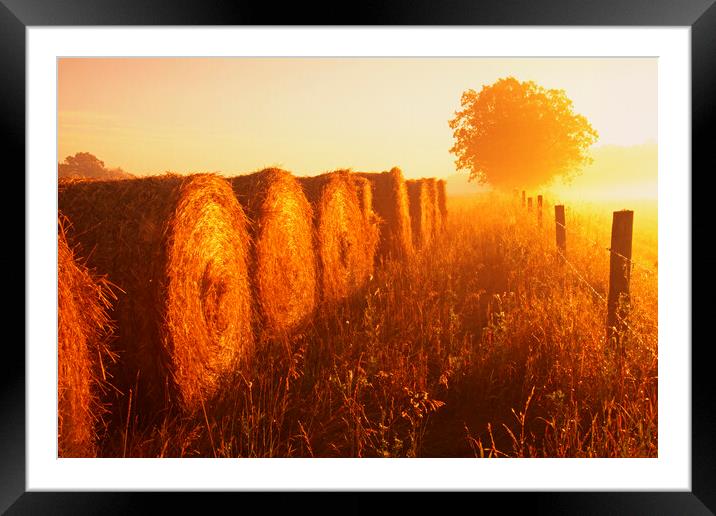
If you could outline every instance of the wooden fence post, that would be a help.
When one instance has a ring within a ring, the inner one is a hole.
[[[626,328],[626,319],[629,309],[629,290],[632,250],[633,216],[634,212],[630,210],[613,211],[610,254],[610,270],[609,291],[607,305],[608,310],[607,319],[607,336],[610,341],[614,337],[623,359],[623,346],[621,336]]]
[[[532,211],[533,204],[533,200],[532,197],[528,197],[527,200],[528,211]]]
[[[523,208],[525,207],[526,199],[526,193],[523,189],[521,196],[521,204]]]
[[[542,216],[543,200],[543,196],[538,194],[537,199],[537,212],[538,224],[540,228],[542,225]]]
[[[555,205],[554,209],[555,211],[556,245],[564,260],[566,256],[566,229],[565,210],[564,205]]]

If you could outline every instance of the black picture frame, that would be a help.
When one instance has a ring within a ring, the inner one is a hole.
[[[438,3],[425,0],[357,3],[355,7],[299,3],[278,8],[270,3],[185,0],[164,1],[118,0],[0,0],[0,84],[0,110],[5,144],[13,164],[6,171],[6,179],[14,179],[25,195],[25,177],[9,170],[25,170],[25,28],[32,26],[133,25],[514,25],[569,26],[691,26],[692,116],[692,227],[705,227],[711,219],[694,197],[707,193],[705,179],[716,170],[711,136],[716,116],[716,6],[713,0],[569,0],[455,1]],[[524,504],[529,511],[576,514],[716,514],[716,406],[710,349],[712,339],[692,339],[692,492],[526,493],[479,494],[487,500],[510,498],[510,508]],[[124,513],[150,507],[149,501],[156,495],[117,493],[26,493],[25,484],[25,354],[16,339],[7,337],[0,373],[0,510],[15,514],[43,514]],[[353,494],[341,511],[371,512],[375,506],[367,495]],[[713,277],[704,266],[693,264],[692,275],[699,273],[698,292],[712,291]],[[9,243],[25,242],[25,226],[14,220],[4,227]],[[692,235],[692,257],[708,257],[708,239],[696,240]],[[692,314],[707,315],[714,302],[692,300]],[[185,496],[162,496],[161,504],[179,504],[190,510]],[[21,261],[15,247],[4,255],[9,267],[9,256]],[[21,266],[27,282],[25,244],[23,248]],[[23,316],[33,308],[22,303]],[[713,258],[705,258],[705,264],[713,265]]]

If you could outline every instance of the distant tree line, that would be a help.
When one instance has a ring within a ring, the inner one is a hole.
[[[82,178],[105,179],[118,179],[136,177],[119,167],[109,169],[105,166],[104,162],[89,152],[79,152],[72,156],[67,156],[63,162],[58,164],[58,178]]]

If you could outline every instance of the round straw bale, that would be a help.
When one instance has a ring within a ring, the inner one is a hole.
[[[437,182],[437,187],[438,209],[440,217],[440,224],[441,230],[445,230],[447,226],[447,218],[448,214],[447,209],[446,181],[446,180],[440,178]]]
[[[398,258],[406,258],[411,254],[413,249],[410,217],[406,184],[400,169],[396,167],[387,172],[377,173],[355,173],[370,180],[372,186],[373,208],[376,214],[380,219],[378,253],[385,257],[392,256]]]
[[[328,304],[347,298],[357,292],[368,280],[372,266],[373,257],[366,257],[363,229],[364,219],[350,174],[346,171],[337,171],[318,176],[298,178],[307,196],[313,207],[316,233],[317,255],[321,279],[320,288],[323,301]]]
[[[63,457],[95,457],[97,450],[97,428],[107,410],[100,401],[100,394],[108,380],[104,373],[104,362],[115,358],[107,346],[112,330],[107,312],[110,307],[113,294],[104,278],[94,277],[85,266],[78,262],[67,240],[66,231],[68,223],[61,214],[58,223],[58,456]]]
[[[430,221],[432,238],[435,238],[441,230],[440,217],[438,203],[438,187],[436,178],[427,178],[423,180],[426,182],[428,189],[428,193],[429,203],[428,210]]]
[[[432,228],[431,199],[431,194],[428,182],[422,179],[406,181],[408,191],[410,215],[415,248],[422,248],[430,243],[433,232]]]
[[[251,233],[254,244],[251,275],[263,328],[270,334],[290,332],[306,321],[316,308],[317,280],[312,209],[298,181],[288,172],[277,169],[268,169],[251,174],[232,178],[231,183],[235,193],[251,222]]]
[[[371,182],[367,178],[355,174],[351,174],[351,178],[355,187],[358,198],[361,211],[363,215],[363,249],[366,258],[366,262],[370,264],[368,274],[372,275],[380,235],[379,230],[380,219],[373,210],[373,190]]]
[[[236,370],[241,358],[248,357],[253,340],[251,325],[251,294],[247,270],[249,246],[246,218],[228,181],[214,174],[168,175],[118,181],[91,181],[60,185],[59,206],[72,222],[90,265],[122,289],[111,315],[118,325],[116,347],[123,356],[122,367],[118,372],[123,390],[133,389],[140,411],[175,406],[186,412],[193,412],[217,393],[220,381]]]
[[[361,211],[366,219],[370,217],[373,213],[373,194],[371,185],[369,180],[363,176],[352,174],[351,176],[358,200]]]

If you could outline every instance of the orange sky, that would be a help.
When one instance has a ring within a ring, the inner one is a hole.
[[[399,165],[407,177],[447,176],[455,173],[454,156],[448,152],[454,141],[447,122],[458,108],[462,91],[469,88],[477,89],[509,74],[520,80],[533,80],[544,87],[564,89],[573,102],[575,111],[586,116],[601,136],[597,145],[631,146],[657,140],[657,59],[640,59],[368,58],[66,58],[58,60],[58,160],[80,151],[92,152],[110,167],[118,166],[138,175],[167,171],[221,171],[231,175],[276,165],[302,175],[349,167],[355,170],[382,170]],[[652,176],[656,182],[656,164]]]

